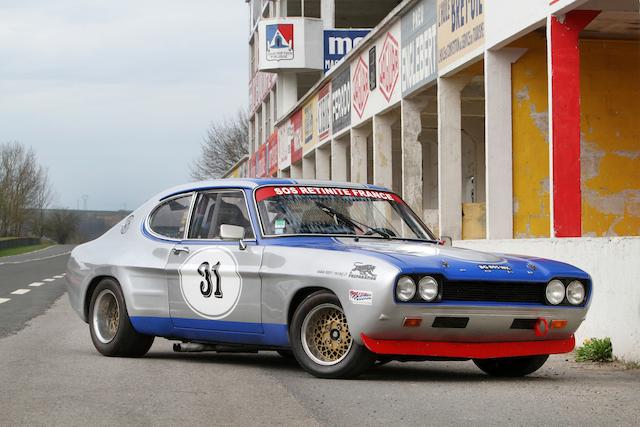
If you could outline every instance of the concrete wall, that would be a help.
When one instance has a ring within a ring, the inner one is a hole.
[[[640,252],[640,237],[629,237],[591,238],[585,237],[578,239],[524,239],[502,240],[471,240],[454,242],[454,246],[503,253],[510,253],[544,257],[572,264],[587,271],[592,277],[594,286],[592,303],[587,318],[576,334],[577,343],[581,344],[586,337],[611,337],[614,355],[629,361],[640,361],[640,264],[637,259]]]
[[[640,42],[632,41],[580,40],[581,62],[581,159],[582,221],[583,235],[604,236],[640,235],[640,119]]]
[[[510,47],[528,49],[512,66],[512,134],[513,168],[513,236],[517,238],[528,237],[549,237],[550,230],[549,152],[547,71],[546,50],[546,39],[544,34],[532,33],[511,44]]]

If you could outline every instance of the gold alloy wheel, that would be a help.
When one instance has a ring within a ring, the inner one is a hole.
[[[325,303],[314,307],[306,316],[303,322],[301,334],[303,348],[305,352],[315,363],[326,366],[335,365],[344,359],[348,354],[353,342],[349,331],[346,317],[343,311],[339,306],[329,303]]]
[[[93,314],[93,326],[94,332],[99,341],[105,344],[107,344],[113,340],[118,331],[119,325],[119,306],[115,295],[110,289],[103,289],[96,299]]]

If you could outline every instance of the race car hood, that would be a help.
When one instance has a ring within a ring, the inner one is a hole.
[[[426,242],[417,242],[397,240],[363,239],[340,238],[336,241],[345,250],[358,253],[364,253],[383,258],[394,263],[404,274],[429,272],[435,274],[441,274],[451,280],[546,281],[556,277],[571,277],[589,279],[588,274],[577,268],[567,264],[542,258],[481,252],[462,248],[448,247]]]

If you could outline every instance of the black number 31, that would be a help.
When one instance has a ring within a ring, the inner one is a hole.
[[[204,279],[200,283],[200,290],[202,294],[205,298],[209,298],[212,294],[212,291],[215,298],[222,298],[223,296],[221,285],[221,278],[218,271],[220,266],[220,262],[219,262],[212,266],[207,262],[203,262],[198,268],[197,270],[200,276]],[[215,277],[215,292],[213,292],[212,275]]]

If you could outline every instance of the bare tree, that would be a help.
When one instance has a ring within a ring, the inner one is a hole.
[[[23,145],[17,142],[0,144],[0,236],[12,235],[17,236],[22,234],[26,224],[35,209],[42,209],[47,207],[51,198],[51,187],[49,183],[47,170],[38,164],[34,149],[28,149]]]
[[[60,244],[68,243],[75,235],[79,219],[77,214],[67,209],[58,209],[51,211],[46,223],[47,234]]]
[[[218,123],[212,123],[203,142],[200,155],[191,165],[191,176],[197,180],[201,180],[222,177],[231,167],[245,156],[248,152],[248,120],[246,112],[240,110],[234,118],[228,119]]]

